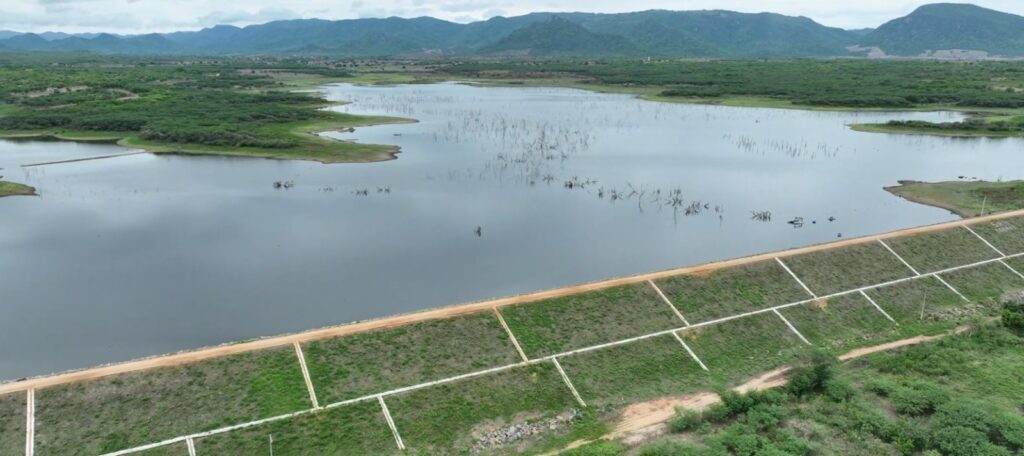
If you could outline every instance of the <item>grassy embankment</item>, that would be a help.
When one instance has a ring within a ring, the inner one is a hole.
[[[461,454],[472,450],[493,454],[547,452],[579,439],[593,439],[609,433],[624,407],[637,402],[729,388],[770,369],[804,363],[815,351],[834,356],[852,349],[916,336],[942,334],[958,326],[997,316],[1006,293],[1024,288],[1024,280],[999,263],[943,274],[943,278],[972,300],[967,303],[933,277],[870,290],[866,293],[896,321],[890,321],[861,295],[851,294],[779,310],[813,345],[804,344],[772,311],[677,332],[708,367],[705,372],[672,334],[559,357],[559,361],[588,407],[580,408],[551,361],[545,361],[383,397],[410,454]],[[147,444],[188,434],[309,409],[312,405],[291,346],[39,389],[36,393],[38,454],[94,454]],[[320,405],[327,405],[444,378],[519,363],[517,352],[492,311],[301,344]],[[531,359],[684,326],[669,306],[645,283],[502,308],[502,315]],[[198,454],[263,453],[273,435],[275,454],[399,454],[376,397],[362,401],[197,439]],[[681,311],[699,322],[810,298],[773,262],[657,281]],[[875,243],[785,258],[786,263],[819,295],[913,275],[911,271]],[[888,240],[892,248],[922,272],[993,258],[994,252],[965,230],[959,229]],[[0,449],[21,447],[24,393],[0,396],[0,439]],[[977,225],[975,229],[1008,255],[1024,252],[1024,220],[1014,219]],[[827,434],[800,434],[805,440],[825,442],[857,436],[815,426]],[[847,400],[848,407],[870,407],[879,399],[866,393]],[[721,426],[712,423],[699,441],[710,446]],[[743,439],[769,438],[759,429],[741,428]],[[894,385],[915,380],[888,373]],[[182,447],[159,448],[148,454],[168,454]],[[1013,259],[1008,264],[1024,269],[1024,259]],[[803,429],[796,420],[783,429]],[[893,443],[881,438],[877,444],[880,448]]]
[[[1012,455],[1024,450],[1024,420],[1019,411],[1024,398],[1019,380],[1024,376],[1024,336],[995,324],[987,324],[969,332],[895,351],[879,353],[839,365],[823,363],[798,371],[787,387],[758,393],[723,395],[724,402],[702,412],[682,412],[668,424],[671,432],[650,442],[628,446],[616,441],[598,442],[565,454],[575,456],[603,456],[624,455],[649,456],[697,456],[731,454],[841,455],[859,456],[894,455]]]
[[[1020,209],[1024,208],[1024,181],[993,182],[977,181],[927,182],[901,181],[899,185],[885,188],[889,192],[914,202],[943,208],[963,217],[971,217],[991,213]]]

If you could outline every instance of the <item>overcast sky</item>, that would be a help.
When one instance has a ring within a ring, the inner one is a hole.
[[[585,1],[555,0],[314,0],[292,1],[270,0],[2,0],[0,7],[0,29],[36,32],[42,31],[140,33],[192,30],[219,24],[247,25],[281,19],[308,18],[338,19],[397,16],[405,17],[432,16],[458,22],[469,22],[497,16],[519,15],[537,11],[623,12],[650,9],[688,10],[703,9],[727,9],[746,12],[766,11],[807,16],[826,25],[847,28],[875,27],[890,19],[904,15],[928,1],[894,0],[592,0]],[[1012,13],[1024,15],[1024,0],[975,0],[975,4]]]

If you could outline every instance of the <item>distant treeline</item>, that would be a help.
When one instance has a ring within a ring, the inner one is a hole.
[[[896,60],[839,60],[749,60],[659,61],[648,63],[637,61],[553,61],[478,63],[464,63],[447,68],[452,73],[469,76],[503,75],[509,77],[573,76],[591,82],[616,86],[643,86],[662,88],[661,96],[712,99],[734,96],[773,98],[810,106],[865,108],[872,107],[903,108],[936,104],[967,107],[1024,108],[1024,62],[947,62]]]

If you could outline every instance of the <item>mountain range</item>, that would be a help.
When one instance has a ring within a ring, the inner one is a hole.
[[[847,30],[825,26],[810,19],[770,13],[753,14],[719,10],[703,11],[674,11],[658,10],[613,14],[581,13],[535,13],[514,17],[497,17],[484,21],[461,24],[428,17],[337,20],[302,19],[277,21],[244,27],[221,25],[197,31],[139,35],[41,33],[37,34],[0,31],[0,51],[78,51],[125,54],[242,55],[325,55],[341,57],[440,56],[749,57],[826,57],[867,55],[917,56],[964,50],[978,56],[1024,57],[1024,17],[966,4],[933,4],[920,7],[912,13],[872,29]]]

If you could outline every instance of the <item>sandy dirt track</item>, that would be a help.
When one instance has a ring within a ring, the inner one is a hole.
[[[38,389],[56,385],[93,379],[152,368],[171,366],[218,357],[380,329],[403,326],[422,321],[452,317],[514,305],[637,283],[685,274],[701,273],[763,261],[892,238],[926,233],[945,229],[1015,217],[1024,216],[1024,209],[986,216],[919,227],[863,237],[717,262],[591,283],[474,303],[439,308],[401,315],[238,343],[207,348],[47,376],[0,384],[0,394],[22,391],[33,388]]]

